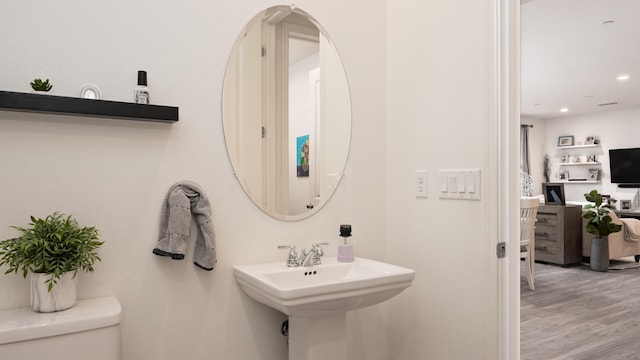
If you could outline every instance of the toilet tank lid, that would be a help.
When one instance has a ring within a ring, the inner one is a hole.
[[[117,325],[121,320],[121,306],[116,297],[104,297],[82,300],[78,300],[72,308],[63,311],[48,313],[38,313],[29,308],[19,308],[0,311],[0,345],[10,343],[67,334]]]

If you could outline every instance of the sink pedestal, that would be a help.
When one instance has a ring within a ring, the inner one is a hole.
[[[363,258],[355,258],[355,262],[347,263],[338,262],[336,258],[327,258],[322,264],[311,267],[289,267],[280,262],[240,266],[234,267],[234,276],[245,292],[253,299],[289,316],[289,360],[347,360],[346,312],[381,303],[393,297],[411,285],[415,275],[414,270]]]
[[[346,312],[335,314],[315,317],[293,316],[289,316],[289,360],[347,360],[346,323]]]

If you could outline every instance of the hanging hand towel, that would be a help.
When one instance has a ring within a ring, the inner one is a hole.
[[[191,218],[193,214],[199,228],[194,249],[194,264],[205,270],[212,271],[216,262],[215,241],[210,204],[204,191],[195,183],[188,181],[182,181],[172,185],[162,206],[160,226],[160,237],[152,253],[162,256],[169,256],[173,259],[180,260],[184,259],[190,237]]]

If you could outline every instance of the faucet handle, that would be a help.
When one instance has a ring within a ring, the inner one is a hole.
[[[286,263],[287,267],[298,267],[299,265],[300,260],[297,253],[295,245],[278,245],[278,249],[290,249],[288,257]]]
[[[327,242],[320,242],[322,243],[317,243],[311,245],[314,247],[325,246],[329,246],[329,243]]]
[[[321,243],[316,243],[312,244],[312,249],[314,249],[318,257],[322,256],[324,255],[324,251],[321,246],[329,246],[329,243],[327,242],[323,242]]]
[[[314,254],[313,257],[313,261],[314,265],[320,265],[321,263],[321,258],[324,254],[324,251],[321,246],[329,246],[329,243],[325,242],[321,242],[323,243],[315,243],[310,246],[312,246],[312,250]]]

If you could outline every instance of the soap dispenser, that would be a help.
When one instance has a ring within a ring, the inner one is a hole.
[[[338,262],[354,262],[354,251],[352,246],[347,244],[347,238],[351,236],[351,225],[340,225],[340,235],[343,239],[344,243],[343,245],[338,246],[338,254],[337,258]]]

